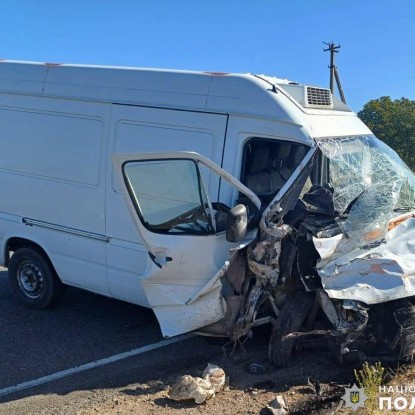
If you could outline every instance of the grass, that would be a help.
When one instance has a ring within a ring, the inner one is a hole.
[[[358,409],[357,412],[345,408],[341,413],[349,415],[355,414],[362,415],[367,414],[374,415],[378,415],[386,413],[393,413],[405,415],[414,415],[414,409],[409,410],[409,406],[415,394],[408,391],[403,393],[398,390],[402,387],[410,387],[415,388],[415,364],[412,363],[407,365],[398,367],[397,371],[387,370],[378,362],[374,365],[370,365],[366,362],[360,370],[355,370],[355,375],[358,386],[365,388],[365,393],[368,398],[366,402],[365,409]],[[393,403],[395,399],[401,397],[407,398],[408,404],[408,408],[404,410],[393,411]],[[392,411],[388,411],[385,406],[383,410],[379,409],[379,397],[390,397],[392,404]],[[379,386],[386,386],[386,392],[379,392]],[[387,383],[384,379],[388,373],[392,377]],[[388,392],[388,388],[392,386],[394,391]]]
[[[383,383],[385,375],[385,369],[379,362],[374,365],[370,365],[365,361],[361,370],[354,370],[355,376],[358,384],[360,388],[364,388],[365,394],[368,398],[365,404],[367,412],[371,415],[375,414],[379,411],[378,398],[379,388]]]

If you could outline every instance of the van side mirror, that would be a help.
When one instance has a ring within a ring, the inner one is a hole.
[[[226,238],[227,242],[237,242],[241,240],[245,237],[247,229],[247,222],[248,224],[247,215],[247,210],[246,206],[242,204],[238,204],[229,211],[227,215]]]

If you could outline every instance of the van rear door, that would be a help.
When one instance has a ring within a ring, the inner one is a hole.
[[[244,246],[255,238],[255,231],[244,240],[234,243],[227,242],[225,230],[218,231],[213,208],[206,189],[201,171],[206,170],[219,176],[248,197],[256,207],[260,208],[260,202],[256,195],[225,171],[206,158],[196,153],[186,152],[119,154],[113,156],[114,169],[136,226],[145,244],[148,254],[148,264],[141,281],[148,303],[153,309],[159,321],[163,335],[168,337],[191,331],[218,321],[223,318],[226,310],[224,300],[221,294],[221,277],[226,270],[231,249]]]

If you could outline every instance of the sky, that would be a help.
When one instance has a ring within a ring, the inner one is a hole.
[[[329,87],[329,53],[323,52],[324,42],[333,42],[342,46],[336,57],[336,62],[348,105],[358,112],[367,101],[388,95],[395,99],[403,97],[415,99],[415,0],[409,0],[212,0],[0,0],[0,59],[64,63],[146,67],[265,74],[313,85]]]

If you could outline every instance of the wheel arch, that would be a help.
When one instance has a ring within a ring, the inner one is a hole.
[[[14,252],[21,248],[25,247],[26,248],[30,248],[36,251],[42,255],[56,273],[56,270],[51,260],[49,255],[45,249],[38,243],[32,240],[22,237],[10,237],[6,242],[4,246],[4,262],[6,267],[8,267],[11,255],[11,252]]]

